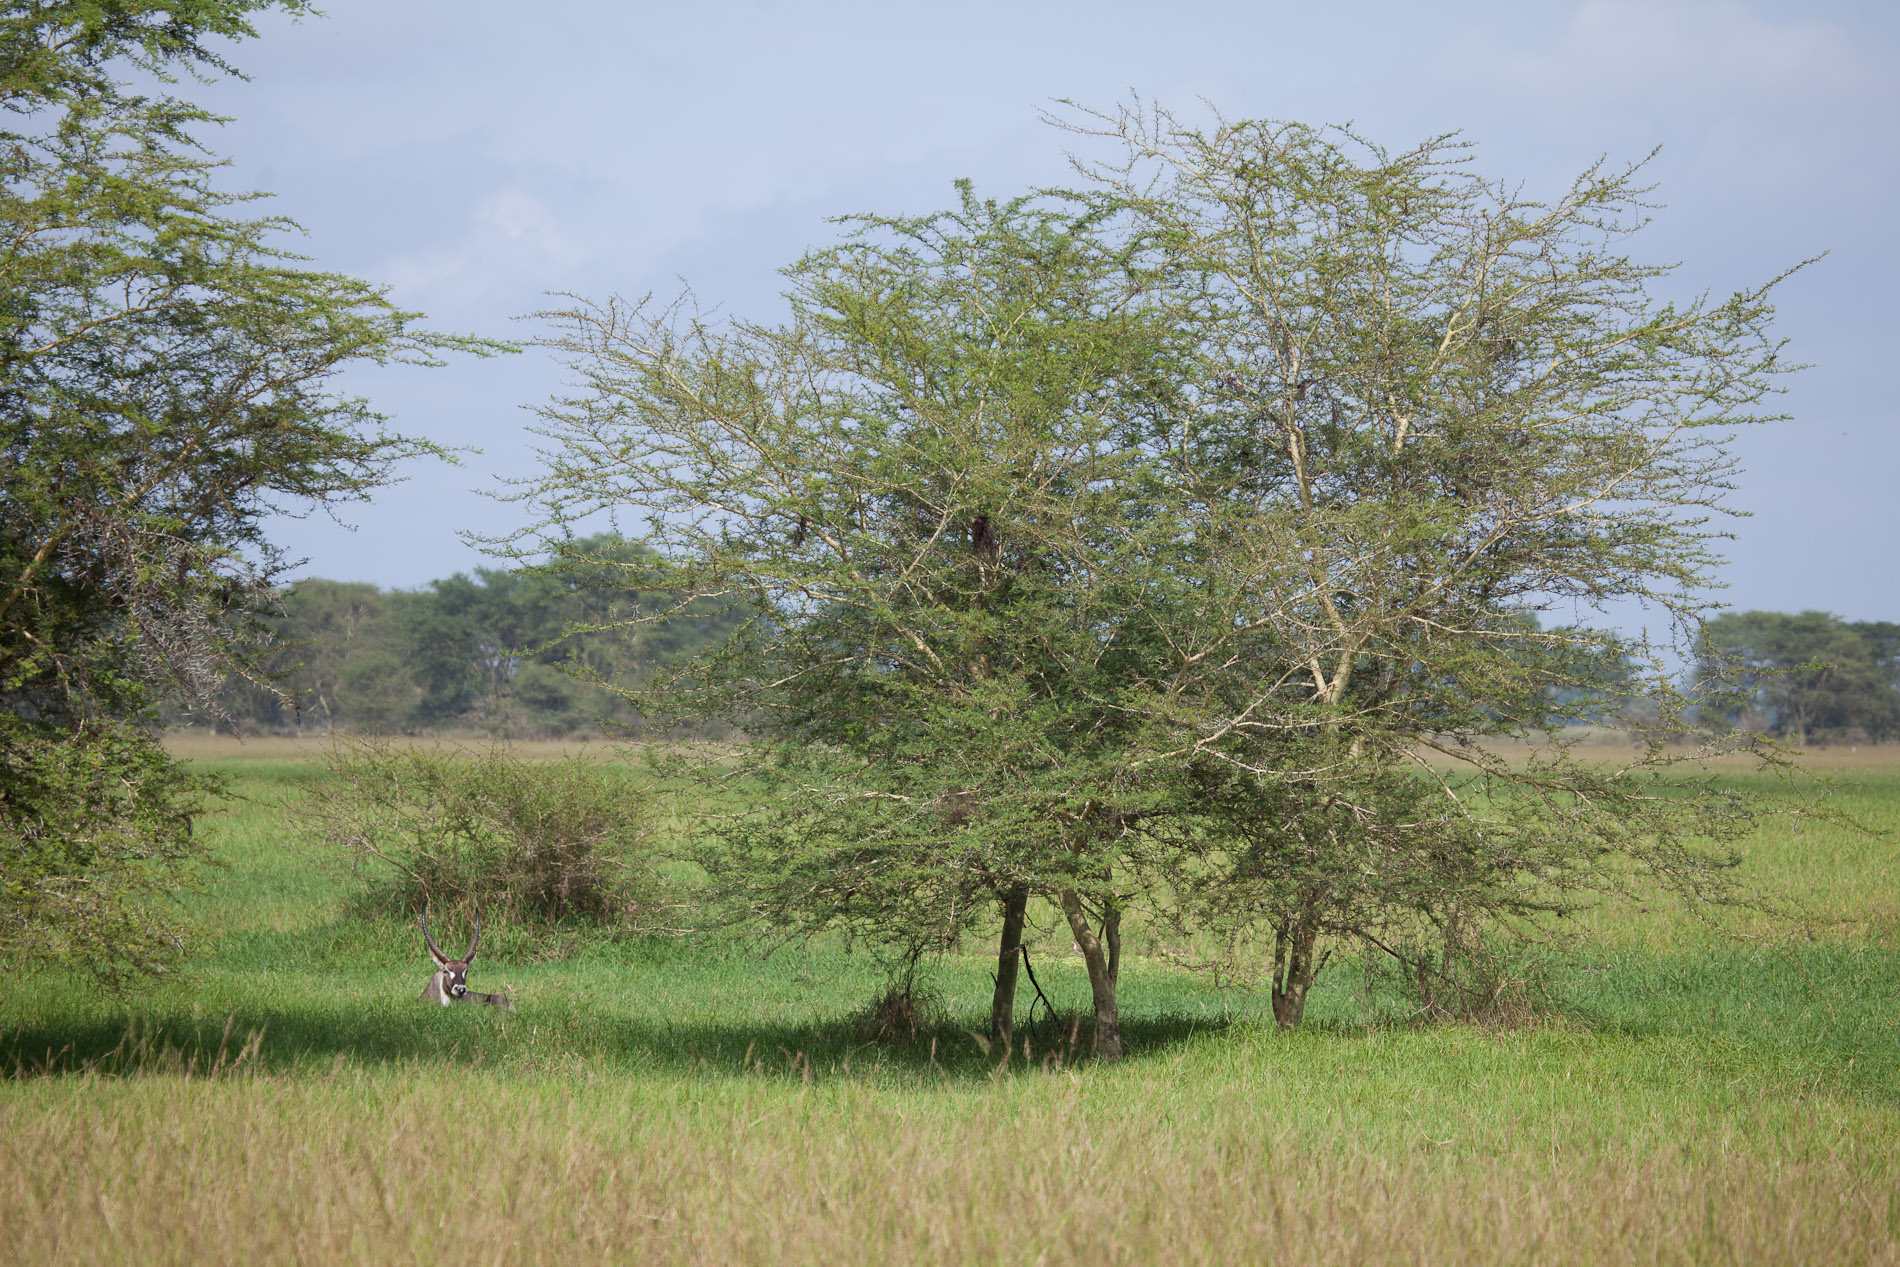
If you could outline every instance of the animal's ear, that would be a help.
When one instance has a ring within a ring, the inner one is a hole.
[[[436,947],[430,946],[428,950],[431,958],[438,968],[446,967],[449,962]]]

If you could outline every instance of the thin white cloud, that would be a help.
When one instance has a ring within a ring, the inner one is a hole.
[[[491,309],[497,300],[511,301],[526,289],[538,289],[548,278],[569,275],[586,255],[580,244],[562,231],[553,212],[539,199],[519,189],[508,188],[487,195],[475,207],[466,230],[456,241],[392,258],[380,273],[388,280],[400,302],[434,311],[467,312]]]
[[[1858,144],[1868,141],[1862,111],[1890,114],[1900,97],[1892,72],[1892,51],[1816,17],[1777,23],[1740,4],[1712,0],[1672,3],[1649,0],[1591,0],[1578,6],[1553,43],[1541,48],[1510,48],[1485,35],[1463,42],[1454,55],[1459,74],[1488,92],[1511,98],[1521,111],[1566,119],[1574,128],[1600,130],[1608,119],[1627,124],[1666,116],[1681,127],[1708,134],[1801,139],[1807,153],[1836,142]]]

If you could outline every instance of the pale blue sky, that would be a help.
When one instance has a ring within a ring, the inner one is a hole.
[[[1130,91],[1188,111],[1203,97],[1228,115],[1345,122],[1395,146],[1454,129],[1478,143],[1481,170],[1549,191],[1601,154],[1628,161],[1663,146],[1652,168],[1666,206],[1637,247],[1647,258],[1682,261],[1681,292],[1752,285],[1823,249],[1832,254],[1781,291],[1779,328],[1813,369],[1792,380],[1785,404],[1797,420],[1743,438],[1744,477],[1726,599],[1739,607],[1828,609],[1854,619],[1900,619],[1900,554],[1890,493],[1900,469],[1893,389],[1900,263],[1892,207],[1900,186],[1900,7],[1884,3],[1645,2],[1287,3],[730,3],[690,6],[560,0],[331,0],[324,20],[270,21],[237,59],[253,78],[196,92],[236,120],[211,142],[235,160],[234,181],[268,190],[309,232],[301,248],[323,265],[378,280],[440,328],[526,339],[545,290],[637,294],[690,281],[702,299],[746,315],[772,312],[779,266],[834,234],[825,217],[857,211],[923,211],[946,203],[959,176],[998,196],[1064,178],[1063,137],[1036,119],[1054,97],[1108,107]],[[483,562],[456,531],[508,527],[515,513],[474,491],[533,465],[526,410],[561,385],[560,369],[533,351],[501,361],[357,375],[350,381],[410,431],[484,450],[460,468],[426,468],[349,516],[355,532],[319,518],[281,523],[275,535],[317,575],[408,587]]]

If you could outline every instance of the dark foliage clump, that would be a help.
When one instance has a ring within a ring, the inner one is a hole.
[[[920,1033],[927,1033],[942,1016],[941,1000],[935,991],[906,978],[892,982],[885,992],[852,1018],[852,1029],[860,1041],[890,1045],[914,1043]]]

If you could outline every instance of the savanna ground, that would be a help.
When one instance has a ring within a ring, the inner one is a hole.
[[[470,984],[515,995],[517,1012],[420,1006],[428,965],[413,927],[347,915],[349,876],[288,845],[279,806],[316,772],[308,747],[195,742],[190,755],[233,773],[236,796],[206,825],[219,863],[193,902],[207,948],[181,977],[117,1003],[49,974],[0,984],[0,1251],[7,1263],[492,1261],[1473,1262],[1900,1263],[1900,751],[1829,749],[1808,762],[1842,784],[1834,803],[1886,835],[1771,822],[1747,846],[1752,881],[1804,905],[1806,918],[1712,929],[1665,906],[1584,917],[1597,936],[1549,963],[1559,1011],[1515,1028],[1422,1022],[1348,962],[1323,975],[1300,1032],[1276,1034],[1265,999],[1139,954],[1123,968],[1129,1059],[1112,1069],[1073,1060],[1062,1030],[1039,1016],[1005,1072],[972,1036],[987,1013],[989,957],[979,949],[935,966],[943,1014],[908,1042],[868,1043],[854,1019],[886,983],[878,964],[831,949],[623,941],[490,929]],[[1087,983],[1044,912],[1037,974],[1060,1010],[1081,1011]]]

